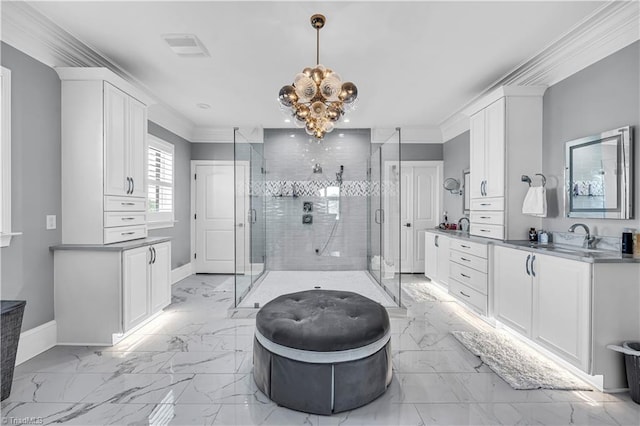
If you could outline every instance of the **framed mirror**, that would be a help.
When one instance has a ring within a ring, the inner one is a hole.
[[[463,172],[463,178],[462,180],[463,184],[462,188],[463,198],[463,214],[468,215],[470,214],[470,191],[467,189],[470,188],[470,170],[466,168]]]
[[[631,127],[627,126],[571,141],[565,142],[565,213],[567,217],[582,218],[623,219],[633,219],[633,136]]]

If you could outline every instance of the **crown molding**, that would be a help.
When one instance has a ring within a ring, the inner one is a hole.
[[[153,122],[177,135],[190,142],[192,141],[195,127],[193,123],[171,109],[163,103],[159,104],[154,104],[148,107],[147,112],[147,116],[148,120]]]
[[[465,113],[473,109],[472,105],[480,101],[502,86],[551,86],[559,82],[640,39],[640,1],[611,1],[595,11],[560,37],[545,47],[537,54],[522,63],[487,87],[484,91],[470,100],[440,123],[444,141],[447,141],[469,129],[468,118]],[[466,120],[466,125],[461,124]]]
[[[442,133],[439,127],[401,127],[401,143],[406,144],[439,144],[443,143],[442,137]]]
[[[2,27],[1,40],[51,68],[74,67],[106,68],[116,75],[120,82],[125,81],[126,85],[135,87],[140,96],[157,111],[157,116],[152,118],[153,121],[185,139],[190,140],[193,125],[180,114],[175,111],[169,106],[161,102],[149,88],[113,61],[97,52],[89,46],[73,36],[50,20],[36,9],[23,1],[2,1]],[[186,129],[190,124],[192,129]]]
[[[442,123],[440,127],[442,134],[442,138],[444,143],[456,137],[465,132],[470,130],[469,117],[461,113],[459,113],[450,117]]]

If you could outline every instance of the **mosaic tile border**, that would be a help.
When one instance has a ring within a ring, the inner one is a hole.
[[[338,195],[335,188],[340,185],[336,180],[330,181],[303,181],[286,180],[282,181],[251,182],[250,195],[255,196],[278,197],[298,197],[302,196],[311,197],[337,197]],[[343,181],[341,188],[340,196],[356,197],[379,196],[383,193],[387,195],[393,196],[398,194],[398,182],[372,182],[360,180],[361,181]]]

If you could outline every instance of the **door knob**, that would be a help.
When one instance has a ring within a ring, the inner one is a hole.
[[[402,226],[408,227],[411,227],[411,223],[407,223]]]

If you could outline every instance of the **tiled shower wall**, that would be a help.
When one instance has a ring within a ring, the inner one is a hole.
[[[264,129],[264,155],[266,162],[265,186],[266,194],[266,228],[267,270],[365,270],[367,261],[367,171],[371,137],[369,130],[349,129],[335,131],[327,135],[322,142],[318,142],[299,129]],[[340,166],[344,165],[342,195],[338,197],[320,197],[315,189],[338,185],[335,178]],[[303,224],[303,202],[313,202],[312,224]],[[315,174],[312,169],[316,163],[322,167],[323,173]],[[339,208],[339,221],[335,218]]]

